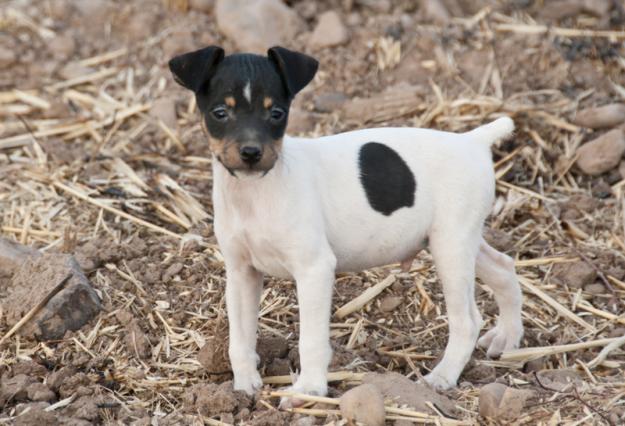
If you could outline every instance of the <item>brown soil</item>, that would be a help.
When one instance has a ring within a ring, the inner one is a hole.
[[[102,312],[82,328],[40,343],[21,335],[3,344],[0,368],[0,422],[18,424],[200,424],[209,418],[233,425],[326,424],[339,418],[334,405],[312,405],[319,417],[276,410],[278,399],[260,392],[252,398],[233,391],[227,353],[227,320],[224,297],[225,271],[212,230],[210,155],[188,93],[173,83],[165,63],[172,55],[216,43],[232,53],[235,43],[219,34],[209,1],[15,0],[0,5],[0,231],[3,236],[55,254],[72,254],[101,298]],[[617,167],[599,176],[585,176],[574,164],[576,147],[604,133],[571,125],[576,109],[623,101],[625,81],[623,39],[503,31],[502,24],[542,24],[568,28],[624,31],[625,11],[619,2],[583,2],[588,4],[611,3],[608,11],[597,14],[582,10],[554,17],[541,11],[546,1],[444,0],[452,20],[442,25],[413,1],[286,1],[301,19],[301,31],[288,45],[316,56],[321,62],[319,77],[296,98],[292,129],[313,136],[369,126],[421,126],[462,132],[502,113],[512,115],[517,126],[515,137],[493,148],[499,180],[496,204],[486,232],[489,242],[519,260],[518,273],[590,326],[571,321],[525,287],[523,347],[548,347],[620,336],[624,334],[625,288],[623,178]],[[433,368],[445,346],[448,332],[443,298],[429,254],[423,252],[405,274],[396,265],[338,277],[333,303],[335,310],[394,271],[397,281],[361,310],[332,325],[333,360],[330,371],[376,373],[386,381],[398,374],[413,380]],[[494,381],[535,392],[520,414],[524,424],[585,420],[589,424],[623,424],[624,351],[616,348],[603,364],[591,369],[586,366],[601,350],[600,346],[513,364],[489,360],[479,348],[454,389],[437,396],[440,414],[473,423],[487,421],[478,415],[479,388]],[[288,375],[299,368],[297,344],[299,323],[293,282],[266,278],[258,348],[262,376]],[[350,35],[346,44],[314,51],[307,45],[319,13],[337,10]],[[0,336],[8,331],[7,316],[18,317],[38,302],[48,288],[23,296],[20,304],[0,313]],[[494,325],[497,310],[489,290],[478,284],[476,292],[487,330]],[[388,391],[387,404],[416,404],[424,399],[419,387],[396,379],[412,391],[414,399],[395,400],[404,390]],[[332,381],[328,394],[336,398],[361,381]],[[63,86],[72,77],[103,71],[104,75],[86,83]],[[0,270],[0,298],[8,294],[13,271]],[[385,53],[394,42],[402,46],[398,63]],[[159,227],[152,229],[120,216],[120,211]],[[146,108],[121,120],[119,112],[137,106]],[[180,145],[159,126],[158,119],[170,126]],[[106,211],[76,194],[115,208],[117,212]],[[66,125],[79,125],[71,132],[45,133]],[[45,408],[66,398],[73,399],[51,412]],[[14,88],[45,101],[45,105],[16,93]],[[5,142],[23,134],[28,142]],[[112,52],[112,57],[79,61]],[[275,390],[284,385],[267,385],[263,391]]]

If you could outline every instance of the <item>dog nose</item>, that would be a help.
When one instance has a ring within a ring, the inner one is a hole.
[[[248,163],[246,164],[252,165],[256,163],[261,159],[262,153],[261,149],[256,146],[244,146],[240,148],[240,156],[243,162]]]

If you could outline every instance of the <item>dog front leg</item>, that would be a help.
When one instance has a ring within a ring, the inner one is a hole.
[[[293,275],[296,281],[299,310],[300,327],[299,350],[301,371],[297,380],[291,388],[294,392],[323,396],[327,394],[327,370],[332,354],[329,338],[332,294],[334,284],[336,261],[334,255],[326,255],[312,264],[303,267]],[[281,404],[283,408],[299,404],[296,400],[283,399]]]
[[[239,264],[231,265],[227,263],[226,272],[227,276],[226,291],[226,301],[229,324],[229,355],[234,377],[234,389],[244,391],[251,395],[262,386],[262,381],[257,369],[259,359],[255,349],[256,344],[259,307],[263,281],[262,274],[255,270],[252,266]]]

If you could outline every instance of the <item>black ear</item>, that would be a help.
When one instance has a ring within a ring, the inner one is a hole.
[[[224,57],[224,50],[220,47],[214,46],[210,46],[202,49],[177,56],[171,59],[168,64],[171,71],[177,83],[190,90],[197,93],[209,80],[215,71],[215,68]]]
[[[315,75],[318,68],[318,61],[307,55],[289,50],[283,47],[275,46],[268,50],[268,58],[275,63],[277,67],[290,98],[292,98],[312,80]]]

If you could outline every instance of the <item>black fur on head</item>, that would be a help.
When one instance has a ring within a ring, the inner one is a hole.
[[[266,173],[272,168],[280,153],[281,143],[287,124],[289,107],[293,97],[311,81],[318,69],[318,62],[312,57],[280,47],[272,47],[266,56],[251,54],[236,54],[225,56],[223,48],[212,46],[177,56],[169,61],[169,67],[177,82],[194,93],[209,135],[211,149],[216,158],[233,174],[255,172]]]

